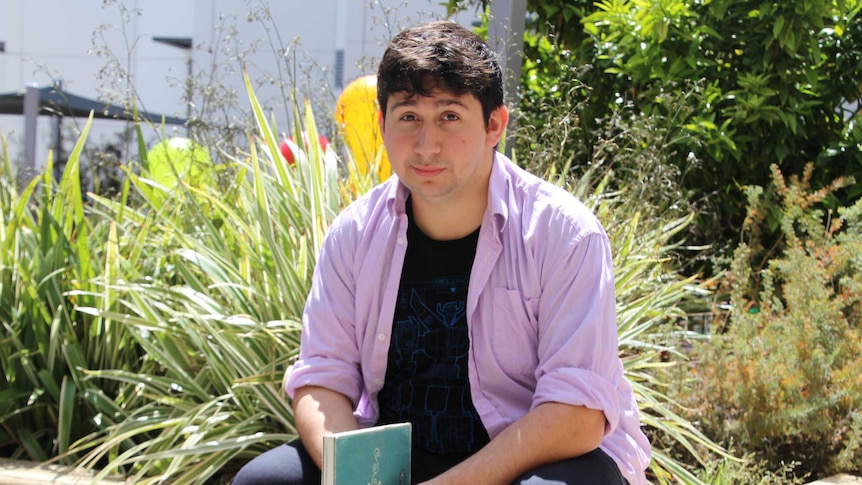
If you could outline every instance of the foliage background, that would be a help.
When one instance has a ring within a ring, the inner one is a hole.
[[[712,255],[730,255],[745,216],[744,186],[770,184],[770,164],[776,164],[784,173],[800,175],[808,162],[814,163],[813,183],[821,187],[839,176],[859,176],[862,169],[862,129],[858,122],[862,76],[862,26],[859,0],[802,0],[789,2],[727,0],[527,0],[528,22],[525,40],[519,124],[535,126],[547,123],[541,105],[549,98],[567,98],[576,109],[577,123],[571,126],[564,151],[575,155],[575,167],[587,167],[597,158],[596,133],[620,106],[631,105],[637,113],[666,121],[665,161],[677,170],[684,199],[698,208],[698,219],[687,234],[693,243],[713,245]],[[834,207],[854,201],[861,194],[857,186],[848,186],[822,201]],[[488,1],[449,1],[450,8],[485,8]],[[543,150],[541,139],[524,140],[523,150]],[[571,79],[574,72],[579,85],[560,90],[558,79]],[[707,258],[699,266],[710,266]]]

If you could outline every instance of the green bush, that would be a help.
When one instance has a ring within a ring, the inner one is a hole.
[[[749,206],[746,229],[749,240],[736,250],[725,280],[731,311],[708,342],[696,347],[696,387],[679,389],[693,409],[691,419],[701,423],[706,433],[718,441],[748,451],[777,471],[788,460],[798,461],[795,475],[821,477],[839,472],[862,471],[862,374],[862,325],[862,201],[834,212],[819,209],[819,201],[852,180],[839,180],[824,189],[813,190],[810,185],[812,166],[801,176],[786,181],[776,166],[772,166],[773,184],[765,191],[758,187],[748,188]],[[783,237],[777,246],[762,248],[759,239],[765,226],[778,227]]]

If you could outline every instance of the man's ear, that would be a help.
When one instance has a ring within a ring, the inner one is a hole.
[[[489,146],[497,146],[502,138],[505,132],[508,123],[509,115],[506,105],[502,105],[491,112],[487,125],[486,133]]]

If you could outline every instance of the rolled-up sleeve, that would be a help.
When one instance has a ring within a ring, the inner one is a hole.
[[[311,290],[304,311],[299,359],[288,371],[285,387],[286,394],[293,398],[296,389],[306,386],[321,386],[343,394],[356,405],[362,393],[360,369],[361,354],[355,336],[355,287],[353,270],[349,262],[355,260],[350,253],[356,245],[349,241],[352,232],[343,229],[337,218],[325,239],[313,274]]]
[[[542,261],[540,278],[543,291],[538,303],[538,338],[536,384],[532,407],[547,402],[558,402],[586,407],[603,411],[607,419],[606,434],[610,434],[618,426],[621,410],[619,381],[624,375],[618,356],[618,342],[615,307],[614,279],[610,244],[603,230],[597,224],[594,230],[579,233],[574,228],[569,235],[567,228],[547,241],[550,246],[545,254],[555,256]]]

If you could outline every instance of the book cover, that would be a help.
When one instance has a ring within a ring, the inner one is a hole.
[[[410,423],[400,423],[367,428],[328,435],[323,437],[323,452],[322,485],[411,485],[411,439],[412,427]]]

